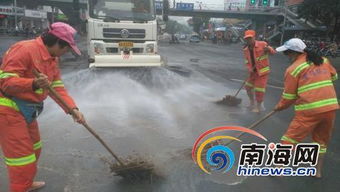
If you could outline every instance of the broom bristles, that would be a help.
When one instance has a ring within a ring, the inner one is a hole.
[[[238,98],[235,97],[230,95],[226,95],[222,100],[218,101],[217,100],[217,104],[222,104],[230,106],[235,106],[239,105],[242,101],[242,99]]]

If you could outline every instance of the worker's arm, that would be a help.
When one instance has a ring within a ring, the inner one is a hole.
[[[337,71],[332,65],[328,59],[326,63],[327,64],[330,72],[332,81],[334,81],[338,80],[338,76]]]
[[[286,72],[285,79],[284,87],[284,91],[282,95],[281,99],[275,108],[276,111],[280,111],[285,109],[294,104],[298,96],[297,93],[298,86],[298,82],[297,78],[292,76],[289,72]]]
[[[60,71],[58,67],[57,66],[55,70],[56,72],[55,76],[51,84],[51,86],[60,96],[68,105],[68,106],[73,112],[72,114],[67,107],[66,107],[54,96],[52,94],[50,95],[53,100],[58,103],[58,104],[67,114],[71,114],[74,120],[75,121],[79,123],[85,123],[85,119],[83,114],[80,112],[71,96],[70,96],[65,88],[62,80],[61,77]]]
[[[264,48],[265,53],[268,54],[273,54],[277,53],[275,49],[270,46],[266,43],[265,47]]]
[[[14,96],[19,93],[28,92],[33,92],[33,84],[34,78],[25,78],[23,77],[29,66],[31,61],[31,57],[28,51],[23,47],[19,45],[14,45],[10,50],[6,52],[6,54],[3,59],[3,62],[0,69],[0,90],[7,95]]]
[[[250,53],[249,47],[248,49],[246,45],[243,49],[244,59],[246,60],[244,60],[246,67],[247,68],[249,72],[254,72],[256,71],[256,67],[254,66],[253,66],[249,68],[248,69],[248,65],[252,65],[250,64],[251,62],[252,61],[248,60],[248,55],[250,54],[249,51]]]
[[[56,67],[55,71],[56,71],[55,75],[52,82],[51,81],[51,86],[60,96],[68,105],[71,109],[77,109],[77,107],[74,101],[70,95],[68,93],[64,86],[64,84],[61,78],[60,70]],[[65,112],[66,113],[70,113],[70,112],[63,104],[59,102],[57,98],[56,98],[52,95],[50,95],[52,98],[54,100],[62,107]]]

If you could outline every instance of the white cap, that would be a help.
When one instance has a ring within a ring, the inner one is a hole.
[[[289,40],[284,43],[285,44],[277,48],[276,49],[277,52],[280,52],[288,50],[292,50],[298,52],[303,53],[305,48],[306,48],[306,45],[301,39],[297,38],[293,38]]]

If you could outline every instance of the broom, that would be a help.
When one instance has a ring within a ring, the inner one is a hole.
[[[241,90],[244,86],[246,82],[246,80],[244,81],[243,82],[241,86],[238,90],[235,95],[226,95],[223,99],[216,102],[218,104],[224,104],[230,106],[235,106],[239,105],[242,101],[242,99],[238,98],[237,97],[237,96]]]
[[[115,174],[124,177],[122,178],[135,179],[143,179],[146,177],[150,176],[153,169],[153,165],[150,164],[145,161],[139,160],[128,159],[126,164],[110,149],[105,141],[85,122],[82,123],[82,125],[97,139],[114,158],[115,159],[117,163],[111,165],[111,169]],[[48,88],[50,96],[54,96],[67,110],[71,115],[76,116],[76,113],[72,109],[61,97],[50,85]],[[39,73],[38,71],[34,69],[33,73],[37,78],[39,77]]]

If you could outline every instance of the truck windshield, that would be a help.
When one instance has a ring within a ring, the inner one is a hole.
[[[90,0],[90,13],[91,17],[118,20],[151,20],[155,19],[155,15],[154,0]]]

